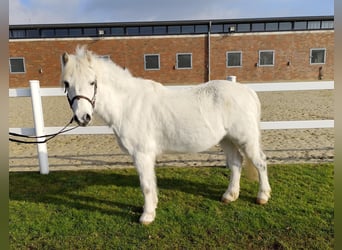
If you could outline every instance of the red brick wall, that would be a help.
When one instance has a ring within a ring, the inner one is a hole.
[[[25,57],[26,74],[10,74],[10,88],[21,87],[27,87],[30,79],[40,80],[42,86],[59,86],[61,68],[60,57],[63,52],[73,53],[78,44],[87,44],[89,49],[101,55],[108,55],[118,64],[129,69],[133,75],[151,79],[168,84],[187,84],[204,82],[208,80],[207,60],[208,60],[207,36],[194,36],[140,37],[133,38],[70,40],[57,39],[43,40],[10,40],[9,45],[10,57]],[[323,65],[323,79],[330,80],[334,78],[334,31],[320,32],[305,32],[256,34],[212,35],[211,40],[211,79],[225,79],[229,75],[236,75],[239,82],[257,82],[303,80],[318,80],[318,68]],[[275,67],[256,67],[255,65],[258,61],[258,50],[275,50]],[[326,48],[326,63],[322,65],[311,65],[309,60],[310,48]],[[242,51],[242,67],[236,68],[226,68],[226,51]],[[192,69],[175,69],[176,53],[192,53]],[[144,71],[144,54],[160,54],[160,70]],[[289,60],[291,65],[287,66]],[[42,69],[42,74],[38,71]]]
[[[212,65],[211,73],[212,79],[223,79],[229,75],[233,75],[237,76],[238,81],[245,82],[284,81],[293,81],[318,80],[319,68],[323,66],[323,79],[331,81],[334,77],[334,32],[327,32],[280,33],[274,34],[270,33],[266,35],[239,35],[215,37],[211,39],[211,57]],[[275,50],[275,65],[270,67],[259,67],[255,65],[258,64],[259,50]],[[227,51],[242,51],[242,67],[238,68],[227,68],[225,60]],[[310,48],[326,48],[326,63],[319,65],[310,65]],[[287,62],[290,62],[290,66],[287,66]]]

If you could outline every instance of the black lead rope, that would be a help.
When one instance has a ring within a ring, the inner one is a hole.
[[[80,126],[78,125],[68,129],[66,128],[73,122],[74,118],[72,118],[69,123],[64,126],[61,130],[53,134],[49,134],[40,136],[31,136],[20,134],[9,132],[9,135],[15,137],[19,137],[23,138],[32,139],[46,138],[45,140],[41,141],[30,141],[17,139],[13,138],[9,138],[9,141],[21,143],[30,144],[45,143],[58,135],[75,129]]]

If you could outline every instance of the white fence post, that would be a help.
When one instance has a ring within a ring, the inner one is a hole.
[[[41,136],[45,134],[44,129],[44,123],[42,105],[41,101],[40,88],[40,84],[38,80],[30,80],[29,83],[30,83],[31,95],[33,113],[35,128],[35,132],[36,136]],[[45,143],[38,143],[37,145],[37,149],[39,161],[40,173],[43,174],[48,174],[49,172],[48,154],[47,149],[47,144]],[[39,138],[38,137],[37,142],[46,140],[44,136],[43,138]]]

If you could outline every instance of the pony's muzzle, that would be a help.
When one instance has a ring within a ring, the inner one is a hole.
[[[76,114],[73,119],[75,120],[73,121],[76,121],[78,125],[82,126],[86,126],[91,122],[92,118],[93,117],[89,114],[84,114],[80,119]]]

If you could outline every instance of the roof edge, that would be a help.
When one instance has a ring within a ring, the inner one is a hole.
[[[210,22],[213,24],[218,23],[233,23],[264,22],[291,21],[303,21],[326,20],[334,20],[334,15],[328,15],[324,16],[304,16],[282,17],[276,17],[254,18],[225,19],[217,19],[195,20],[183,20],[161,21],[146,21],[124,22],[109,22],[87,23],[62,23],[40,24],[19,24],[9,25],[9,29],[13,29],[44,28],[51,28],[84,27],[95,27],[118,26],[145,26],[168,25],[175,25],[198,24],[206,24]]]

